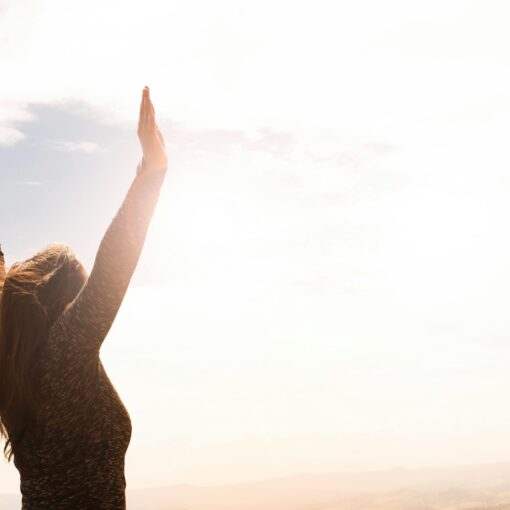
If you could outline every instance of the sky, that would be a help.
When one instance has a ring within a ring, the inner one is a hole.
[[[494,0],[409,2],[404,0],[215,2],[0,0],[0,219],[0,240],[8,265],[30,256],[50,242],[66,242],[90,271],[99,242],[132,181],[141,154],[135,134],[141,87],[149,85],[169,155],[169,171],[136,273],[116,321],[101,351],[102,361],[133,419],[133,435],[125,462],[128,489],[182,483],[214,485],[295,474],[510,461],[510,406],[506,405],[510,378],[510,306],[509,173],[510,95],[508,2]],[[14,465],[0,462],[0,493],[16,492],[19,481]]]

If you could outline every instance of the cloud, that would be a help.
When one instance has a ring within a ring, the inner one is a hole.
[[[105,152],[106,149],[103,148],[94,142],[86,141],[75,142],[67,141],[53,141],[46,144],[51,148],[58,151],[69,152],[81,152],[87,154],[93,154]]]
[[[4,98],[0,104],[0,146],[12,146],[22,141],[26,138],[25,134],[20,130],[18,124],[35,120],[34,113],[30,112],[26,103],[9,100],[8,98]]]
[[[10,183],[11,186],[24,186],[35,187],[42,186],[42,183],[38,181],[30,180],[26,180],[28,181],[18,181]]]
[[[12,146],[21,141],[25,139],[25,135],[20,131],[14,128],[8,126],[4,126],[0,125],[0,146]]]
[[[279,131],[269,128],[259,128],[249,132],[238,130],[214,129],[191,129],[177,125],[172,130],[173,138],[173,142],[197,150],[215,152],[223,152],[237,146],[243,150],[271,153],[276,156],[285,156],[290,154],[296,147],[296,138],[292,133]]]

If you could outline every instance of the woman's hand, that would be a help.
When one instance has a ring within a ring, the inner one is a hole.
[[[143,159],[139,171],[149,172],[166,169],[168,164],[164,139],[156,124],[154,107],[151,101],[149,88],[147,86],[143,89],[138,126],[138,135],[141,145],[143,153]]]

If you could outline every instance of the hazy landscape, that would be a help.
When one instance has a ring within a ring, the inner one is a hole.
[[[131,491],[127,492],[128,510],[300,510],[510,510],[510,464],[490,464],[477,466],[412,470],[399,469],[377,472],[308,474],[222,486],[210,487],[187,485],[178,485]],[[5,495],[0,497],[0,510],[18,510],[20,506],[19,495]]]

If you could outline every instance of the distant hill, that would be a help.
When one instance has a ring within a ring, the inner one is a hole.
[[[400,469],[376,472],[307,474],[222,486],[211,487],[187,485],[178,485],[127,491],[128,510],[510,510],[510,463],[474,466],[412,470]],[[20,510],[20,496],[0,496],[0,510]]]
[[[482,510],[510,510],[510,464],[491,464],[493,465],[411,470],[400,469],[374,472],[309,474],[216,487],[204,487],[185,485],[130,491],[128,495],[128,510],[323,510]]]

